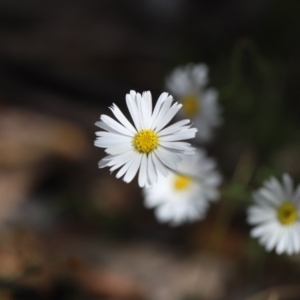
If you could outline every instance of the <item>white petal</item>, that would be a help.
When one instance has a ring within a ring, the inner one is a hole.
[[[137,93],[136,100],[137,105],[140,118],[141,128],[143,129],[147,129],[146,126],[145,120],[147,112],[146,111],[146,106],[141,94],[139,93]]]
[[[124,181],[128,183],[132,181],[132,180],[135,176],[140,166],[142,158],[142,155],[137,155],[137,156],[133,163],[129,168],[126,174],[123,179]]]
[[[156,183],[157,181],[157,175],[156,170],[154,165],[153,156],[154,155],[148,155],[148,177],[150,180],[149,184],[151,185],[151,183]]]
[[[153,113],[151,117],[151,129],[153,129],[153,124],[157,117],[160,111],[161,107],[163,103],[167,98],[168,97],[168,93],[165,92],[161,94],[157,101],[156,105],[155,105]]]
[[[191,146],[191,144],[183,142],[161,142],[161,144],[164,148],[165,147],[172,149],[176,149],[182,151],[188,151],[194,149]]]
[[[294,252],[297,253],[300,251],[300,227],[299,222],[297,225],[296,223],[292,231],[292,235],[294,247]]]
[[[142,157],[140,168],[139,172],[138,183],[140,187],[144,187],[147,181],[147,158],[146,154],[143,154]]]
[[[110,132],[111,132],[115,133],[120,134],[117,130],[115,130],[110,126],[102,121],[99,121],[95,123],[95,125],[101,128]]]
[[[274,177],[272,177],[266,184],[267,187],[269,183],[270,184],[269,187],[270,190],[274,192],[273,193],[277,195],[277,198],[283,200],[285,198],[285,194],[281,185],[278,180]]]
[[[158,147],[155,152],[155,153],[162,163],[166,165],[167,167],[171,169],[176,170],[177,166],[177,163],[181,161],[181,157],[167,150],[162,147]]]
[[[99,169],[100,168],[103,168],[107,166],[108,163],[109,162],[103,159],[101,159],[98,164]]]
[[[268,242],[266,243],[266,247],[267,251],[270,251],[275,248],[275,247],[278,243],[280,239],[281,235],[281,230],[279,227],[278,230],[274,230],[270,232],[270,236]]]
[[[180,131],[182,126],[187,124],[191,121],[187,119],[176,122],[177,123],[172,124],[172,125],[165,128],[159,132],[159,136],[167,135],[172,134],[176,132]]]
[[[129,136],[132,136],[132,133],[126,128],[119,123],[115,121],[115,120],[110,117],[105,115],[101,115],[101,120],[106,123],[110,126],[115,130],[122,134]]]
[[[175,103],[168,111],[163,118],[158,124],[156,128],[156,132],[158,132],[167,125],[176,114],[182,106],[182,104],[179,104]]]
[[[259,196],[267,200],[276,205],[281,204],[279,203],[283,200],[279,198],[278,199],[277,195],[276,195],[271,191],[265,188],[261,188],[259,191]]]
[[[282,230],[282,234],[280,239],[278,243],[276,248],[276,252],[277,254],[281,254],[285,251],[287,250],[287,242],[288,244],[286,232],[285,230]]]
[[[118,172],[116,175],[116,178],[119,178],[123,176],[128,170],[134,162],[138,155],[139,154],[134,154],[136,155],[133,155],[132,159],[127,162]]]
[[[131,116],[136,128],[138,131],[142,129],[141,124],[139,112],[136,101],[136,93],[133,91],[131,91],[129,95],[128,93],[126,96],[126,100],[127,106]]]
[[[166,100],[162,103],[162,106],[155,120],[151,125],[151,129],[155,130],[157,126],[159,126],[169,109],[170,109],[173,99],[171,96],[168,96]]]
[[[106,148],[105,151],[106,153],[114,155],[118,155],[128,151],[133,151],[131,152],[135,151],[132,149],[132,145],[130,144],[125,143],[122,145],[120,145],[112,147]]]
[[[110,108],[115,116],[119,121],[122,125],[123,125],[130,131],[134,134],[136,134],[136,130],[128,120],[117,106],[118,105],[113,104],[111,108]]]
[[[152,109],[152,99],[151,94],[148,90],[147,92],[144,92],[142,98],[142,118],[144,126],[145,129],[149,129],[151,126],[151,122],[150,124],[151,119]]]
[[[288,174],[284,173],[286,174],[283,174],[283,182],[285,189],[288,199],[291,199],[293,195],[293,183],[291,178]]]
[[[292,229],[291,227],[287,227],[286,234],[287,238],[286,236],[287,246],[287,251],[288,255],[292,255],[293,251],[293,242]]]
[[[136,154],[134,151],[128,151],[121,154],[113,156],[110,161],[109,160],[108,166],[111,166],[119,164],[123,165],[124,164],[131,160]]]
[[[166,177],[169,173],[168,169],[164,166],[162,162],[157,155],[153,152],[151,154],[150,152],[150,157],[151,155],[153,160],[156,170],[157,168],[158,173],[159,173]]]
[[[268,209],[257,206],[253,206],[248,209],[248,220],[249,224],[256,224],[270,221],[276,219],[276,211],[272,208],[268,208]]]
[[[197,129],[193,128],[190,129],[185,131],[186,132],[181,132],[171,135],[169,135],[161,137],[160,138],[161,141],[177,141],[189,139],[194,138],[196,134]]]
[[[125,142],[121,143],[117,141],[101,139],[97,139],[96,141],[95,139],[94,145],[98,147],[105,148],[105,152],[111,154],[115,155],[118,154],[131,150],[133,151],[132,143],[130,142]]]
[[[251,236],[253,237],[257,237],[265,235],[266,233],[271,231],[275,229],[274,228],[276,229],[276,223],[274,222],[270,222],[262,224],[261,224],[251,230]]]
[[[111,139],[112,140],[120,143],[124,141],[126,141],[130,142],[132,140],[132,136],[122,135],[123,134],[108,132],[104,131],[95,132],[98,137],[103,137],[107,139]]]
[[[155,214],[157,219],[162,222],[167,222],[171,219],[170,210],[167,205],[163,205],[159,206],[155,211]]]

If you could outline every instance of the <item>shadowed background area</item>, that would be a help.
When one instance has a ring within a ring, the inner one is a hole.
[[[266,299],[266,294],[257,292],[271,287],[285,285],[282,289],[267,291],[282,299],[299,299],[299,291],[295,285],[300,275],[299,256],[288,257],[269,254],[254,240],[250,239],[245,210],[250,203],[251,190],[256,188],[271,174],[289,173],[300,183],[299,133],[300,89],[300,5],[299,1],[262,0],[258,1],[218,0],[189,1],[185,0],[96,0],[76,1],[0,0],[0,169],[0,300],[31,299],[79,299],[217,300]],[[94,146],[96,122],[101,114],[112,115],[108,107],[114,102],[128,115],[124,95],[133,89],[139,92],[150,90],[155,100],[165,89],[165,78],[175,67],[189,63],[205,62],[210,68],[210,85],[218,88],[224,123],[215,133],[213,141],[203,147],[215,158],[224,177],[221,201],[212,205],[205,220],[175,228],[157,223],[152,211],[143,207],[142,193],[135,180],[129,185],[118,179],[106,169],[98,169],[97,163],[104,155],[104,151]]]

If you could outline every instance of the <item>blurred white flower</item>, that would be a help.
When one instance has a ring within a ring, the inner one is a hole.
[[[294,191],[292,179],[287,173],[282,176],[283,185],[274,176],[263,184],[265,185],[257,191],[253,193],[253,197],[256,204],[252,206],[248,209],[248,223],[255,226],[251,231],[251,236],[259,239],[260,244],[264,246],[268,252],[275,248],[277,254],[281,254],[285,252],[289,255],[300,252],[300,184]]]
[[[157,219],[161,222],[166,222],[174,226],[179,225],[185,222],[191,222],[205,217],[209,205],[209,201],[216,201],[219,197],[218,187],[221,182],[221,177],[218,171],[215,170],[216,164],[214,160],[207,157],[204,151],[199,149],[193,156],[185,156],[180,164],[176,173],[172,172],[169,176],[165,178],[160,176],[158,181],[149,189],[144,189],[144,202],[146,207],[151,208],[155,208],[155,214]]]
[[[218,126],[222,123],[221,115],[221,109],[218,103],[218,93],[216,89],[204,87],[208,84],[208,67],[204,64],[189,64],[185,66],[176,68],[166,80],[167,89],[173,94],[176,100],[183,104],[183,107],[180,113],[182,117],[188,117],[193,122],[198,130],[196,135],[196,139],[201,142],[209,141],[212,137],[214,128]]]
[[[95,141],[95,146],[105,148],[105,152],[110,155],[103,158],[99,163],[99,168],[110,167],[111,172],[121,167],[116,176],[118,179],[124,175],[123,179],[126,183],[131,182],[139,169],[139,176],[138,180],[140,187],[148,187],[156,182],[159,174],[166,176],[168,175],[168,169],[176,170],[177,164],[181,161],[183,154],[194,154],[194,150],[189,143],[178,141],[194,138],[197,131],[195,128],[190,128],[189,120],[182,120],[170,126],[165,127],[180,109],[182,105],[177,103],[172,104],[174,98],[166,93],[162,93],[159,98],[153,111],[152,110],[152,97],[149,91],[142,94],[131,91],[126,96],[126,101],[128,109],[133,120],[134,126],[130,123],[117,106],[114,103],[110,109],[119,122],[106,115],[101,115],[100,121],[95,124],[105,130],[96,132],[97,137]]]

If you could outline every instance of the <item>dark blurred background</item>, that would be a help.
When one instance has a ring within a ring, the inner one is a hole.
[[[268,287],[299,283],[299,256],[292,259],[269,254],[248,237],[249,229],[245,220],[245,209],[250,203],[250,193],[272,174],[279,176],[283,172],[288,172],[300,183],[299,133],[300,85],[300,2],[296,0],[285,1],[275,0],[245,1],[231,0],[139,0],[94,0],[76,1],[0,0],[0,227],[0,299],[147,299],[151,300],[244,299]],[[210,85],[219,89],[224,125],[216,131],[214,141],[205,146],[210,156],[215,157],[224,178],[221,201],[212,205],[206,220],[174,229],[155,220],[153,212],[143,208],[141,191],[135,181],[127,185],[110,174],[108,169],[98,169],[97,164],[104,154],[103,150],[93,146],[96,128],[94,124],[102,113],[111,114],[108,108],[113,102],[125,110],[125,94],[132,89],[139,92],[150,90],[155,100],[165,89],[165,78],[177,65],[204,62],[210,67]],[[297,289],[290,297],[273,299],[300,299]],[[267,299],[265,295],[250,299]]]

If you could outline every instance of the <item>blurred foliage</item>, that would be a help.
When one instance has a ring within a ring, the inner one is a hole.
[[[283,66],[278,63],[269,61],[261,55],[253,41],[245,39],[237,43],[233,52],[231,70],[232,76],[229,85],[221,90],[221,100],[224,104],[226,108],[225,114],[226,124],[229,130],[236,133],[236,138],[242,139],[257,147],[258,152],[263,159],[292,138],[295,132],[286,118],[282,118],[283,107],[282,102],[282,85],[280,81],[283,72]]]

